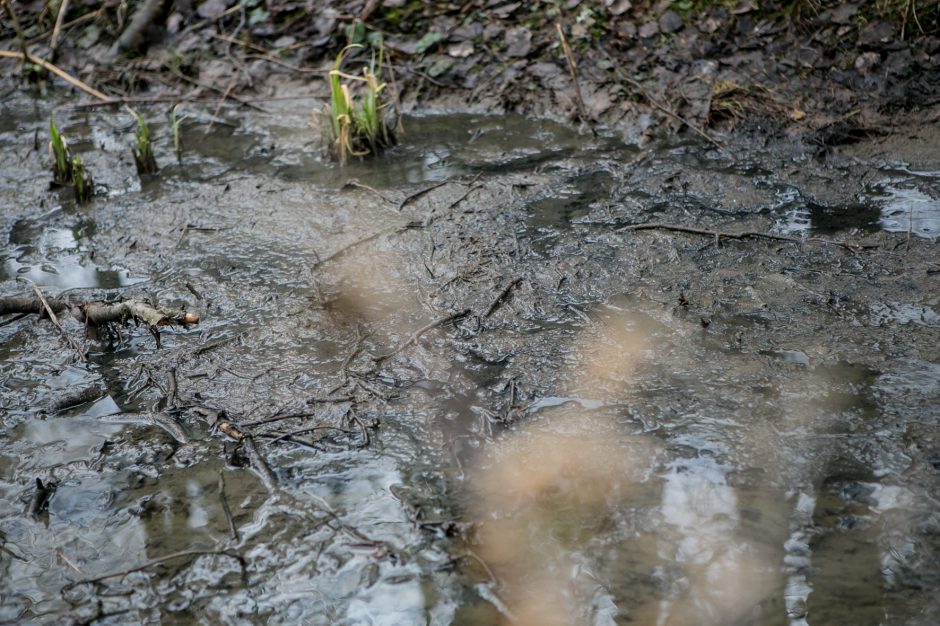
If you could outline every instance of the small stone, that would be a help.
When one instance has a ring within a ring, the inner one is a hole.
[[[231,2],[227,0],[208,0],[199,5],[196,12],[199,16],[206,19],[215,19],[221,16],[227,9]]]
[[[715,33],[713,32],[717,31],[721,24],[719,20],[713,17],[708,17],[700,22],[698,27],[701,32],[708,34]]]
[[[517,27],[507,30],[504,36],[504,41],[507,47],[506,54],[510,57],[526,57],[532,48],[531,42],[532,34],[526,27]]]
[[[668,34],[680,30],[684,25],[682,18],[673,10],[669,10],[660,16],[659,21],[659,28],[661,32]]]
[[[631,40],[637,36],[637,28],[632,21],[622,21],[616,25],[616,31],[619,37],[625,40]]]
[[[872,22],[865,27],[859,34],[859,44],[866,46],[890,42],[894,36],[894,28],[887,22]]]
[[[869,74],[871,71],[881,60],[880,54],[875,52],[867,52],[859,55],[854,62],[854,66],[857,71],[862,74]]]
[[[628,0],[606,0],[605,4],[607,5],[608,11],[611,15],[618,16],[632,8],[632,3]]]
[[[857,13],[860,5],[846,3],[838,6],[831,11],[831,19],[833,23],[840,24],[850,24]]]
[[[659,34],[659,25],[655,22],[649,22],[642,25],[639,30],[639,34],[640,38],[645,39],[652,38]]]
[[[447,47],[447,52],[451,57],[458,58],[465,58],[469,56],[473,53],[474,49],[473,43],[469,41],[463,41],[459,43],[452,44]]]
[[[889,54],[885,60],[885,68],[888,73],[894,75],[905,75],[909,74],[913,63],[913,58],[909,49],[902,49]]]

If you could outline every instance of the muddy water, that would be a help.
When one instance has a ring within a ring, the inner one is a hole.
[[[2,233],[2,294],[26,294],[34,281],[46,294],[108,301],[140,295],[200,312],[200,326],[163,332],[161,350],[141,327],[88,337],[73,319],[64,326],[90,349],[83,364],[49,321],[24,318],[0,325],[0,619],[10,623],[569,624],[930,624],[938,622],[940,333],[937,251],[940,173],[902,162],[850,163],[798,153],[723,153],[694,144],[662,144],[640,152],[610,136],[593,139],[548,121],[465,115],[410,118],[404,144],[375,161],[338,168],[322,160],[308,100],[272,102],[270,114],[234,113],[211,126],[207,111],[189,110],[182,163],[175,163],[168,140],[157,145],[161,176],[140,182],[129,158],[128,115],[60,110],[56,118],[97,179],[100,194],[90,206],[76,207],[65,190],[48,190],[43,154],[33,143],[50,111],[18,97],[0,104]],[[735,232],[750,230],[807,239],[804,243],[724,240],[680,232],[622,230],[645,221]],[[58,484],[45,512],[26,516],[37,479]],[[257,453],[212,426],[218,412],[254,440]],[[850,251],[815,238],[864,246]],[[155,135],[168,134],[154,109]]]

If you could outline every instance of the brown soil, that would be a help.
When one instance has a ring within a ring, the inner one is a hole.
[[[333,0],[318,3],[205,1],[173,3],[154,0],[143,2],[134,15],[125,15],[115,3],[71,2],[52,50],[55,17],[44,2],[16,6],[27,48],[112,97],[150,97],[260,102],[278,95],[325,95],[324,73],[345,43],[364,43],[365,49],[351,56],[349,70],[369,61],[381,34],[386,54],[386,76],[405,111],[420,108],[520,113],[580,121],[586,127],[617,131],[630,143],[643,144],[657,135],[681,133],[728,142],[778,142],[795,139],[821,152],[877,138],[869,151],[908,145],[912,127],[931,134],[940,114],[940,10],[934,2],[859,2],[721,3],[596,1],[518,3],[471,0],[462,4],[391,1]],[[0,29],[0,48],[15,52],[22,46],[9,19]],[[51,75],[26,65],[23,75],[43,89]],[[917,132],[911,140],[933,155],[931,139]],[[565,54],[558,25],[571,47],[577,79]],[[148,10],[149,21],[133,19]],[[3,59],[8,70],[17,61]]]

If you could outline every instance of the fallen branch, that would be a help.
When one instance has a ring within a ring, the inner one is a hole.
[[[34,285],[37,297],[8,296],[0,298],[0,316],[8,314],[47,314],[56,326],[68,339],[70,344],[80,355],[85,360],[84,350],[78,344],[62,327],[56,315],[68,311],[75,318],[87,326],[107,326],[111,324],[125,324],[131,320],[143,324],[154,337],[158,348],[160,348],[159,326],[178,325],[186,326],[199,323],[199,316],[181,309],[155,306],[143,300],[133,299],[118,303],[111,304],[96,302],[72,302],[63,297],[46,299]]]
[[[121,323],[134,319],[152,326],[183,325],[198,324],[200,320],[199,316],[181,309],[155,306],[143,300],[133,299],[111,304],[96,302],[72,302],[64,298],[44,298],[40,293],[37,297],[10,296],[0,297],[0,316],[10,314],[24,314],[48,312],[59,313],[68,310],[81,322],[96,326],[111,323]]]

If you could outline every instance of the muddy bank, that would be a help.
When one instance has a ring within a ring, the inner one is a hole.
[[[4,22],[0,44],[13,57],[24,45],[32,55],[53,61],[108,97],[263,104],[287,78],[298,82],[296,94],[324,96],[324,75],[338,52],[349,43],[363,46],[351,54],[348,69],[352,74],[382,49],[390,95],[406,110],[512,112],[570,120],[595,129],[613,129],[636,145],[674,134],[761,143],[796,140],[823,152],[864,139],[935,128],[940,110],[940,11],[934,2],[785,3],[571,2],[437,4],[333,0],[311,4],[212,1],[192,3],[171,3],[149,0],[130,12],[112,3],[72,2],[61,17],[44,5],[17,7],[21,40],[12,21]],[[25,64],[18,74],[41,91],[55,77],[35,64]],[[13,78],[18,62],[3,59]]]
[[[95,201],[78,208],[66,190],[49,190],[45,156],[33,143],[47,128],[50,103],[17,95],[3,101],[0,193],[4,247],[1,295],[22,295],[32,281],[51,296],[110,301],[141,297],[200,313],[200,325],[164,331],[160,350],[145,329],[133,325],[87,336],[79,321],[63,318],[63,328],[89,351],[85,364],[49,320],[6,316],[0,329],[2,619],[9,621],[141,623],[190,619],[239,623],[387,624],[600,623],[757,623],[935,623],[937,570],[938,406],[940,167],[926,147],[907,158],[877,137],[825,154],[797,145],[732,154],[701,140],[655,141],[639,150],[614,133],[593,136],[570,126],[512,116],[453,115],[407,118],[407,141],[375,160],[336,167],[322,158],[310,99],[269,99],[269,113],[229,112],[220,119],[203,107],[189,108],[182,164],[175,164],[166,124],[154,121],[160,175],[140,181],[127,151],[130,115],[58,106],[57,120],[100,184]],[[46,492],[35,506],[39,477]]]

